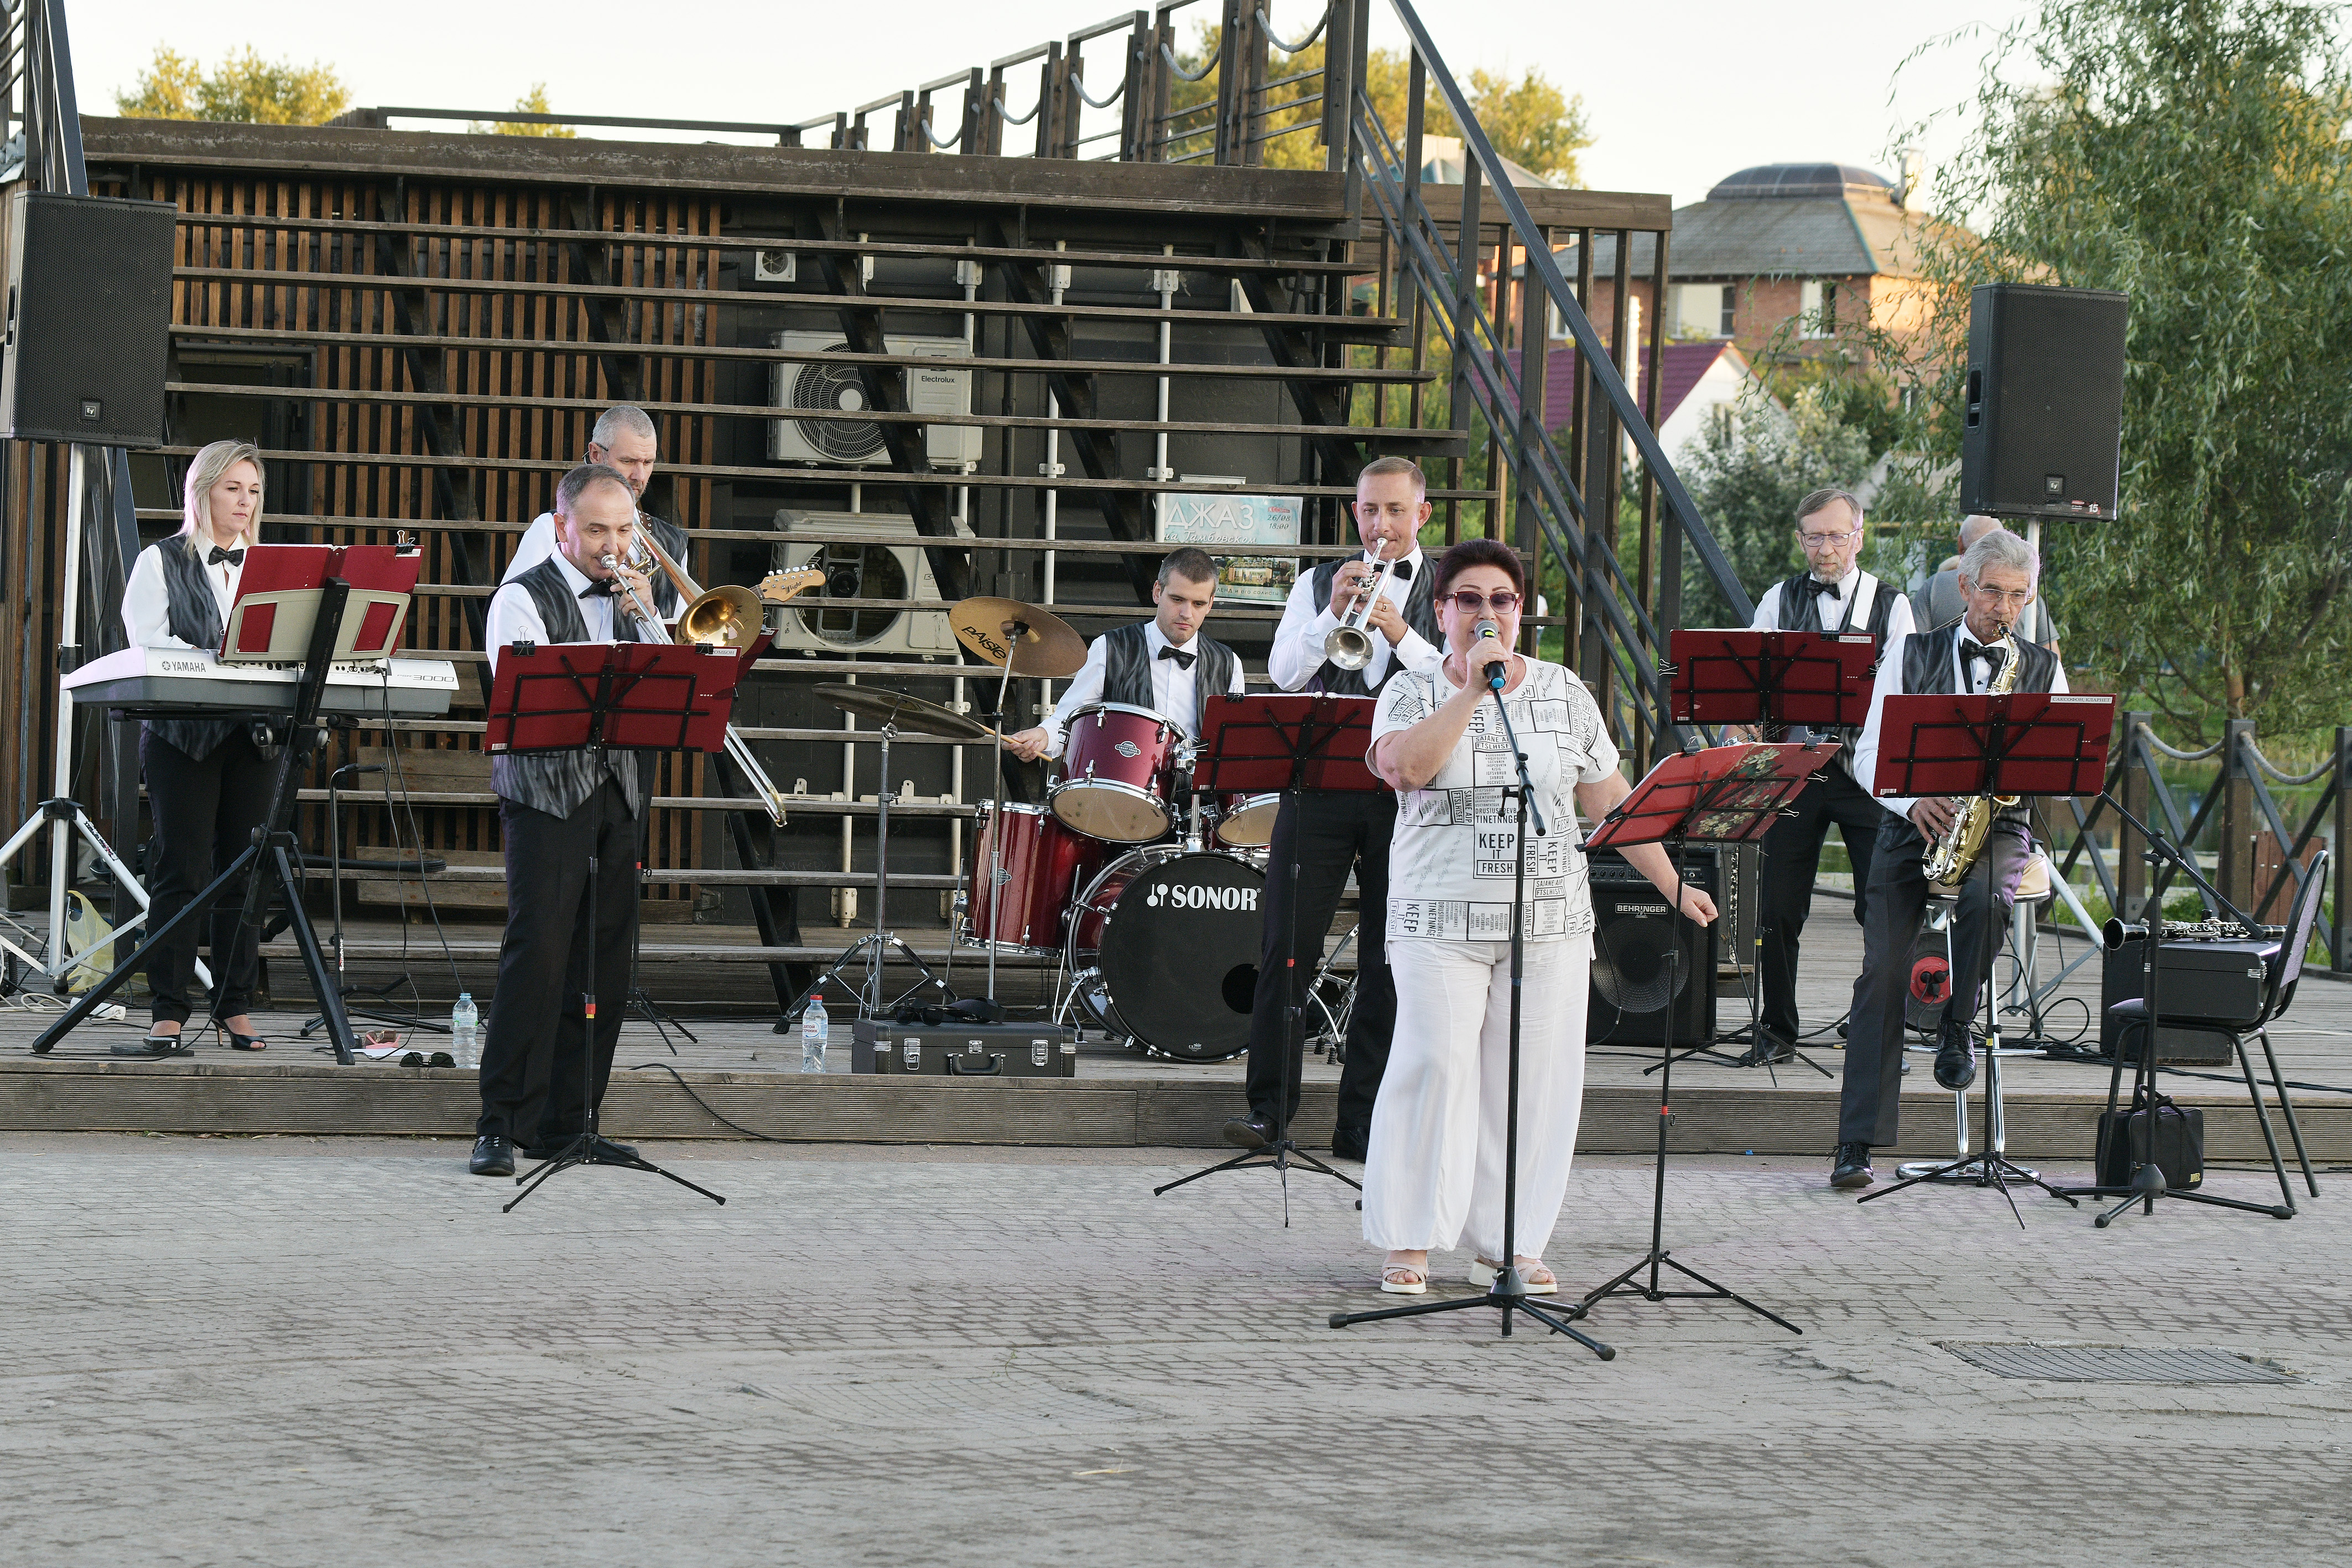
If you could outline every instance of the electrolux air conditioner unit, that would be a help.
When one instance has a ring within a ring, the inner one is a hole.
[[[782,609],[773,647],[780,651],[838,655],[851,653],[954,658],[959,645],[944,612],[830,606],[827,600],[939,600],[941,594],[910,519],[901,516],[784,509],[775,513],[775,529],[782,537],[773,548],[773,570],[815,568],[825,573],[824,584],[799,595]],[[957,538],[971,539],[970,528],[958,519]]]
[[[774,460],[829,467],[887,466],[889,460],[879,423],[840,420],[798,420],[787,418],[771,422],[768,455]],[[868,406],[865,384],[855,365],[811,361],[778,361],[771,371],[771,403],[776,408],[858,412]],[[970,414],[972,371],[966,365],[919,363],[907,367],[908,406],[913,413]],[[932,466],[953,468],[981,461],[981,431],[977,426],[930,424],[923,427],[928,461]],[[942,361],[970,359],[970,350],[961,339],[893,335],[884,338],[886,351]],[[786,330],[772,335],[772,347],[847,355],[851,346],[835,333]]]

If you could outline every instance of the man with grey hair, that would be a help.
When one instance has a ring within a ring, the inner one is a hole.
[[[1789,1060],[1801,1030],[1794,995],[1801,935],[1810,913],[1822,845],[1833,823],[1845,842],[1853,876],[1855,920],[1865,919],[1865,894],[1882,812],[1852,771],[1853,730],[1811,731],[1800,727],[1789,730],[1789,742],[1838,742],[1840,754],[1789,803],[1763,840],[1759,896],[1760,1018],[1768,1037],[1748,1053],[1751,1061]],[[1880,649],[1914,630],[1911,603],[1904,594],[1857,565],[1866,522],[1860,499],[1844,489],[1824,487],[1804,497],[1796,508],[1796,538],[1809,569],[1765,590],[1750,630],[1870,633]]]
[[[1838,1138],[1830,1180],[1834,1187],[1859,1187],[1872,1182],[1871,1148],[1895,1143],[1911,950],[1930,891],[1924,862],[1927,848],[1945,833],[1967,801],[1944,798],[1904,798],[1874,778],[1882,746],[1904,747],[1906,738],[1881,733],[1887,697],[1908,694],[1983,694],[2011,660],[2016,661],[2014,691],[2064,693],[2069,688],[2057,656],[2011,632],[2033,596],[2040,563],[2027,541],[1998,527],[1979,534],[1964,555],[1956,575],[1966,609],[1956,623],[1895,641],[1880,663],[1867,720],[1854,748],[1854,770],[1885,810],[1873,862],[1862,967],[1853,990]],[[1972,1021],[2032,842],[2022,805],[1999,811],[1980,856],[1953,901],[1950,997],[1939,1035],[1934,1077],[1946,1089],[1966,1090],[1976,1074]]]
[[[609,407],[597,418],[583,458],[583,465],[600,465],[613,469],[626,485],[637,507],[640,530],[656,539],[674,560],[685,561],[687,537],[677,525],[642,511],[643,497],[656,466],[658,449],[656,429],[651,417],[636,406],[624,404]],[[555,513],[542,513],[530,525],[500,580],[510,584],[557,552]],[[667,618],[680,607],[677,590],[665,574],[652,573],[654,605]]]
[[[1937,629],[1960,619],[1966,608],[1958,583],[1958,554],[1949,559],[1913,596],[1915,616],[1921,628]],[[2037,581],[2035,601],[2017,630],[2026,640],[2058,653],[2057,631]],[[2002,527],[1997,517],[1973,513],[1962,520],[1957,539],[1963,554],[1985,533]]]

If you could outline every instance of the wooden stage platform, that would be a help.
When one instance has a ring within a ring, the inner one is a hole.
[[[605,1122],[614,1135],[959,1144],[1218,1146],[1221,1123],[1242,1108],[1240,1061],[1188,1064],[1089,1047],[1073,1080],[929,1081],[848,1074],[845,1029],[836,1016],[832,1074],[802,1075],[797,1038],[778,1035],[751,1001],[712,1001],[709,927],[647,927],[646,984],[700,1039],[671,1050],[635,1011],[624,1030]],[[0,1130],[134,1130],[163,1133],[467,1135],[476,1110],[471,1073],[371,1062],[342,1069],[293,1036],[302,1019],[284,990],[299,970],[279,962],[280,1011],[265,1014],[274,1046],[258,1056],[201,1044],[191,1059],[120,1061],[106,1047],[144,1029],[143,1006],[122,1024],[89,1023],[46,1058],[27,1049],[49,1014],[0,1009]],[[1838,1083],[1795,1063],[1769,1073],[1695,1060],[1675,1070],[1672,1146],[1691,1153],[1825,1155],[1833,1144]],[[2314,977],[2273,1035],[2288,1078],[2312,1085],[2294,1095],[2314,1159],[2352,1163],[2352,984]],[[2105,1068],[2031,1057],[2005,1061],[2010,1152],[2030,1159],[2087,1158],[2108,1078]],[[1580,1149],[1640,1154],[1655,1145],[1654,1051],[1596,1047],[1590,1051]],[[1806,1048],[1834,1075],[1843,1061],[1833,1029],[1860,956],[1850,904],[1824,894],[1809,926],[1799,1001],[1809,1028],[1825,1031]],[[2167,1072],[2167,1092],[2206,1109],[2209,1158],[2258,1160],[2264,1154],[2242,1082]],[[1934,1086],[1922,1054],[1906,1083],[1901,1158],[1935,1156],[1953,1148],[1952,1096]],[[433,1015],[446,1019],[451,970],[427,932],[411,935],[411,963]],[[1310,1058],[1302,1132],[1307,1140],[1328,1141],[1338,1069]],[[488,928],[474,928],[458,967],[466,983],[486,995]],[[1037,997],[1042,976],[1007,969],[1003,995],[1014,1002]],[[2079,971],[2063,993],[2096,1005],[2095,964]],[[764,971],[740,962],[723,966],[739,985],[758,974],[747,998],[764,989]],[[2065,1004],[2057,1034],[2071,1033],[2087,1009]],[[1724,998],[1718,1022],[1745,1019],[1745,1002]],[[979,969],[961,955],[955,976],[977,991]],[[2055,970],[2045,933],[2042,970]],[[446,1041],[420,1035],[425,1051]]]

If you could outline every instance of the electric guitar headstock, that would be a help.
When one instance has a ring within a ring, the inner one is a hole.
[[[770,604],[783,604],[806,591],[820,586],[824,580],[824,571],[814,567],[770,573],[760,581],[757,591],[763,601]]]

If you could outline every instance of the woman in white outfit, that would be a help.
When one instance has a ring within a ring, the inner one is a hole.
[[[1580,1108],[1592,915],[1577,809],[1595,821],[1629,793],[1599,707],[1579,680],[1561,666],[1514,654],[1526,580],[1520,558],[1498,541],[1474,538],[1452,547],[1435,565],[1436,606],[1449,654],[1433,679],[1400,672],[1380,695],[1369,763],[1399,794],[1385,935],[1398,998],[1393,1048],[1372,1117],[1363,1188],[1363,1235],[1387,1251],[1381,1289],[1403,1295],[1425,1292],[1431,1250],[1472,1244],[1471,1284],[1491,1285],[1501,1259],[1517,807],[1504,794],[1517,774],[1483,669],[1496,658],[1508,664],[1503,697],[1525,754],[1546,832],[1530,838],[1520,919],[1525,934],[1515,1259],[1531,1291],[1556,1293],[1557,1277],[1539,1261],[1562,1203]],[[1704,890],[1680,886],[1664,852],[1654,844],[1626,851],[1628,860],[1698,923],[1712,922],[1717,909]],[[1490,622],[1496,637],[1481,647],[1480,622]]]

